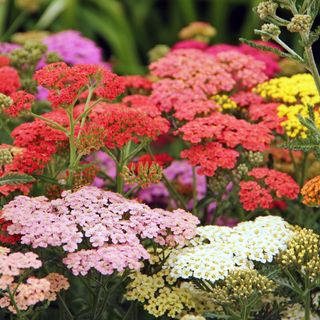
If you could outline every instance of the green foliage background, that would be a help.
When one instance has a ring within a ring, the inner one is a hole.
[[[147,60],[146,52],[155,45],[160,43],[171,44],[177,40],[177,34],[180,29],[192,21],[200,20],[209,22],[217,28],[219,34],[214,38],[214,43],[238,43],[239,37],[254,38],[253,29],[259,25],[259,20],[252,9],[261,0],[41,0],[0,0],[0,41],[7,41],[15,31],[43,30],[58,31],[68,29],[78,29],[85,35],[97,41],[104,49],[106,58],[112,56],[117,66],[116,71],[123,73],[144,73]],[[41,1],[39,10],[32,13],[19,9],[17,5],[19,1],[31,2],[36,1]]]

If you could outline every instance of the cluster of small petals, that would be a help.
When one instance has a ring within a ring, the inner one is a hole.
[[[236,83],[236,87],[244,89],[249,89],[269,79],[265,73],[265,64],[261,61],[255,59],[248,55],[242,54],[238,52],[234,51],[220,52],[215,58],[217,63],[223,67],[232,77]]]
[[[316,176],[305,183],[301,190],[301,193],[303,197],[303,203],[309,206],[320,206],[320,176]]]
[[[0,55],[0,68],[6,66],[8,66],[10,64],[10,60],[7,56],[1,55],[1,52]]]
[[[255,151],[264,151],[269,145],[273,139],[270,131],[266,126],[259,124],[251,124],[244,120],[240,120],[230,115],[215,112],[211,116],[203,118],[199,118],[192,121],[181,127],[177,132],[183,134],[183,139],[192,143],[198,143],[204,140],[215,140],[226,145],[227,146],[233,148],[239,145],[248,150]]]
[[[16,276],[20,275],[22,270],[30,268],[36,269],[40,268],[42,264],[37,255],[31,252],[24,253],[20,252],[15,252],[11,253],[7,252],[4,255],[2,251],[0,254],[1,257],[0,262],[0,274],[8,276]],[[5,288],[0,288],[3,289]]]
[[[7,42],[1,42],[0,45],[0,54],[8,55],[12,51],[19,48],[21,47],[19,45]]]
[[[157,107],[152,101],[149,96],[140,95],[136,94],[137,95],[132,95],[125,97],[122,99],[122,103],[138,111],[144,112],[145,113],[151,117],[154,118],[161,115],[161,111]]]
[[[64,276],[60,274],[56,273],[49,273],[45,278],[45,280],[49,281],[50,285],[50,289],[48,293],[46,295],[46,300],[51,301],[55,301],[57,297],[57,293],[58,293],[62,290],[68,290],[70,286],[68,279]]]
[[[91,64],[102,64],[102,53],[101,49],[97,47],[95,43],[91,40],[82,36],[80,32],[73,30],[68,30],[61,32],[50,35],[41,41],[47,46],[49,52],[53,52],[58,53],[61,58],[67,63],[74,65],[75,64],[82,64],[86,63]],[[39,66],[40,68],[45,64],[42,62]],[[74,50],[75,47],[78,50]]]
[[[129,76],[122,76],[123,81],[124,83],[124,87],[127,89],[143,89],[147,91],[150,91],[152,88],[152,82],[148,79],[145,77],[137,75],[133,75]]]
[[[262,97],[255,93],[251,91],[239,91],[229,97],[240,107],[248,107],[254,104],[261,104],[263,101]]]
[[[142,245],[138,244],[133,245],[127,244],[114,244],[109,246],[88,250],[80,250],[76,252],[70,253],[67,256],[63,261],[66,266],[70,269],[74,275],[86,275],[90,269],[95,269],[103,275],[110,275],[115,271],[122,272],[127,268],[134,270],[140,269],[141,265],[140,260],[144,260],[149,258],[149,254]]]
[[[186,39],[188,40],[183,40],[179,41],[176,43],[174,45],[171,49],[171,50],[188,49],[195,49],[203,51],[207,49],[208,45],[205,42],[191,39]]]
[[[15,117],[19,115],[22,111],[26,110],[30,110],[33,102],[35,98],[33,95],[21,90],[22,91],[17,91],[11,94],[12,103],[9,108],[4,109],[4,112],[11,116],[11,117]]]
[[[147,154],[144,155],[140,157],[139,158],[137,162],[138,163],[144,164],[148,163],[149,165],[153,163],[157,163],[161,168],[167,167],[172,163],[173,159],[169,154],[165,153],[161,153],[163,154],[157,154],[152,157],[151,155]]]
[[[164,118],[160,116],[156,116],[153,112],[151,117],[147,112],[150,107],[146,107],[145,111],[141,110],[121,104],[116,104],[114,105],[102,103],[94,109],[90,115],[90,119],[98,126],[105,128],[105,145],[109,148],[121,147],[129,141],[137,142],[143,138],[147,138],[154,139],[158,136],[165,133],[169,130],[169,122]]]
[[[19,76],[17,71],[13,68],[8,66],[5,66],[0,68],[0,93],[2,93],[6,95],[10,95],[16,91],[21,86]]]
[[[249,118],[254,121],[258,121],[264,125],[271,130],[273,130],[280,134],[284,133],[282,122],[285,119],[278,116],[278,108],[279,104],[277,103],[261,103],[259,104],[251,104],[248,110]]]
[[[191,214],[179,209],[172,212],[159,209],[151,209],[147,206],[124,198],[120,195],[98,189],[94,187],[85,187],[75,192],[64,192],[61,199],[49,201],[44,197],[31,198],[23,196],[19,196],[4,207],[3,212],[3,218],[12,223],[7,229],[9,234],[21,234],[21,243],[32,245],[33,247],[62,246],[66,252],[75,252],[85,236],[96,250],[98,256],[104,252],[113,249],[108,249],[110,245],[129,244],[140,248],[139,239],[152,239],[159,244],[172,246],[184,244],[186,240],[191,239],[195,234],[195,229],[198,219]],[[76,259],[82,256],[70,255]],[[131,258],[129,266],[133,265]],[[93,251],[87,255],[92,255]]]
[[[272,190],[273,190],[278,198],[296,199],[299,193],[299,187],[292,177],[285,173],[276,170],[265,168],[255,168],[249,172],[248,175],[253,177],[259,180],[263,180],[266,185]]]
[[[52,103],[53,107],[65,106],[73,103],[78,96],[79,91],[83,90],[88,86],[94,84],[95,88],[96,88],[95,93],[99,96],[107,99],[112,100],[122,93],[124,89],[123,81],[120,77],[108,70],[98,65],[80,64],[70,67],[62,62],[61,62],[48,65],[36,72],[35,78],[42,87],[49,89],[48,100]]]
[[[187,158],[192,166],[200,166],[197,172],[201,175],[212,176],[214,175],[215,171],[219,168],[231,169],[235,167],[239,153],[235,150],[224,148],[221,143],[215,142],[210,142],[204,145],[196,145],[187,150],[183,150],[181,153],[181,158]]]
[[[11,245],[15,244],[20,240],[20,236],[18,235],[14,235],[12,236],[7,233],[7,229],[11,224],[11,222],[6,221],[5,222],[3,218],[1,218],[1,210],[0,212],[0,243],[3,244],[11,244]],[[1,189],[0,192],[1,194]]]
[[[161,96],[169,95],[167,99],[171,97],[171,103],[173,104],[172,97],[174,90],[170,89],[168,80],[172,80],[172,85],[182,88],[175,94],[184,94],[185,89],[189,89],[195,96],[192,100],[197,100],[197,96],[209,96],[214,95],[221,91],[230,91],[235,86],[235,81],[229,73],[213,58],[209,55],[193,49],[173,51],[163,58],[151,64],[150,67],[151,72],[154,76],[164,79],[159,81],[161,85],[154,85],[153,99],[160,104],[161,109],[169,109],[161,105]],[[163,87],[162,81],[165,81],[166,86],[169,91],[167,94]],[[166,100],[164,103],[168,103]]]
[[[198,227],[198,236],[194,238],[189,246],[180,249],[175,249],[169,257],[166,266],[171,270],[170,273],[174,278],[180,278],[187,279],[192,277],[198,279],[210,281],[212,283],[227,277],[230,272],[241,269],[254,269],[253,262],[258,261],[262,263],[271,262],[278,253],[287,249],[287,243],[294,235],[289,226],[281,217],[269,216],[258,218],[254,221],[243,222],[232,228],[228,227],[212,226]]]
[[[261,208],[268,209],[272,208],[273,202],[273,198],[269,190],[261,186],[255,181],[241,181],[239,185],[240,186],[239,197],[244,209],[248,211],[253,211],[260,207]]]
[[[205,52],[214,56],[222,52],[233,51],[246,55],[250,56],[256,60],[263,62],[265,66],[263,70],[268,77],[272,77],[273,76],[280,71],[279,61],[279,57],[275,54],[271,52],[267,52],[256,48],[251,47],[245,44],[241,44],[240,46],[235,46],[223,44],[213,45],[208,47]],[[281,49],[276,45],[270,42],[260,41],[255,41],[257,44],[267,46],[273,48]]]

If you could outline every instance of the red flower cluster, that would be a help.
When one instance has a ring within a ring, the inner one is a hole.
[[[82,92],[83,92],[90,86],[94,88],[97,96],[112,100],[124,91],[124,86],[122,78],[102,67],[97,65],[81,65],[81,64],[70,67],[64,63],[55,63],[46,66],[40,70],[36,72],[35,77],[39,84],[49,90],[48,99],[54,107],[64,106],[72,104]]]
[[[183,134],[183,139],[192,143],[198,143],[204,140],[215,140],[231,148],[241,145],[244,149],[254,151],[264,151],[269,145],[274,138],[268,128],[263,125],[257,124],[251,124],[244,120],[240,120],[230,115],[223,114],[216,112],[211,115],[211,116],[203,118],[198,118],[188,123],[176,131]]]
[[[137,143],[143,138],[148,138],[153,140],[158,136],[165,133],[169,130],[169,122],[160,116],[152,116],[145,112],[131,108],[121,104],[113,104],[101,103],[93,110],[89,117],[96,125],[104,128],[105,132],[105,145],[109,148],[120,148],[125,144],[130,141]]]
[[[282,134],[284,133],[284,130],[280,123],[285,119],[283,118],[279,118],[278,114],[277,113],[277,109],[279,105],[278,103],[261,103],[257,104],[251,104],[248,110],[249,112],[249,117],[251,120],[258,121],[262,124],[264,125],[271,130],[275,130],[277,133]]]
[[[255,168],[248,173],[249,176],[253,177],[258,181],[240,181],[240,193],[239,191],[240,201],[243,205],[245,210],[254,210],[260,207],[262,208],[269,209],[274,207],[274,197],[279,199],[283,198],[290,199],[296,199],[299,193],[299,187],[292,177],[284,173],[272,169],[264,168]]]
[[[4,112],[13,117],[17,116],[24,110],[30,110],[33,102],[36,99],[33,95],[21,90],[13,93],[10,96],[13,102],[12,103],[9,108],[4,109]]]
[[[19,76],[17,71],[13,68],[8,66],[3,66],[5,67],[0,67],[0,93],[7,95],[11,95],[13,93],[21,86]]]
[[[0,244],[8,244],[13,245],[19,242],[20,238],[20,236],[16,235],[10,235],[7,233],[7,229],[12,223],[9,222],[4,220],[2,217],[1,219],[2,213],[0,210]]]
[[[142,95],[131,95],[124,98],[123,98],[122,102],[127,105],[127,106],[143,113],[145,113],[152,117],[162,116],[160,111],[155,104],[151,101],[150,97]]]
[[[152,82],[146,78],[142,76],[138,75],[131,75],[127,76],[122,76],[123,81],[126,89],[142,89],[148,91],[150,91],[152,88]]]
[[[160,167],[165,168],[169,166],[174,159],[166,153],[161,153],[163,154],[157,154],[152,157],[151,155],[147,154],[144,155],[139,158],[138,161],[128,165],[129,169],[131,169],[131,165],[134,164],[136,165],[143,164],[143,165],[148,164],[149,166],[154,163],[157,163]]]
[[[181,158],[187,158],[192,166],[200,166],[198,173],[202,175],[213,176],[215,172],[218,168],[233,169],[237,161],[239,154],[237,151],[229,149],[223,147],[221,143],[215,142],[210,142],[205,145],[196,145],[187,150],[183,150],[181,153]]]
[[[239,91],[229,97],[235,102],[236,102],[237,106],[242,107],[248,107],[253,104],[259,104],[263,102],[263,98],[260,96],[250,91]]]
[[[240,191],[239,193],[240,201],[243,205],[244,209],[248,211],[253,211],[260,207],[261,208],[268,209],[272,208],[273,200],[272,196],[268,189],[261,187],[257,182],[253,181],[240,181]]]
[[[0,55],[0,68],[6,66],[8,66],[10,63],[10,59],[6,56]]]

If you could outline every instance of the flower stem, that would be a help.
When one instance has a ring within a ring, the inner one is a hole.
[[[304,320],[310,320],[310,306],[311,302],[310,291],[310,281],[308,277],[308,275],[306,275],[305,278],[305,291],[303,295],[305,314]]]

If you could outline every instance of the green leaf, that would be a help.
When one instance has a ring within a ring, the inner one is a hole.
[[[35,180],[33,177],[26,174],[22,174],[10,173],[0,178],[0,186],[7,185],[11,185],[22,184],[31,183],[35,181]]]
[[[254,48],[256,48],[265,51],[271,52],[276,54],[281,57],[293,59],[298,61],[301,62],[300,60],[296,58],[292,55],[281,51],[279,49],[262,45],[256,43],[252,41],[242,38],[238,39],[243,43],[244,43]]]
[[[51,2],[42,15],[36,25],[35,28],[44,29],[48,28],[64,10],[66,5],[66,1],[64,0],[56,0]]]

